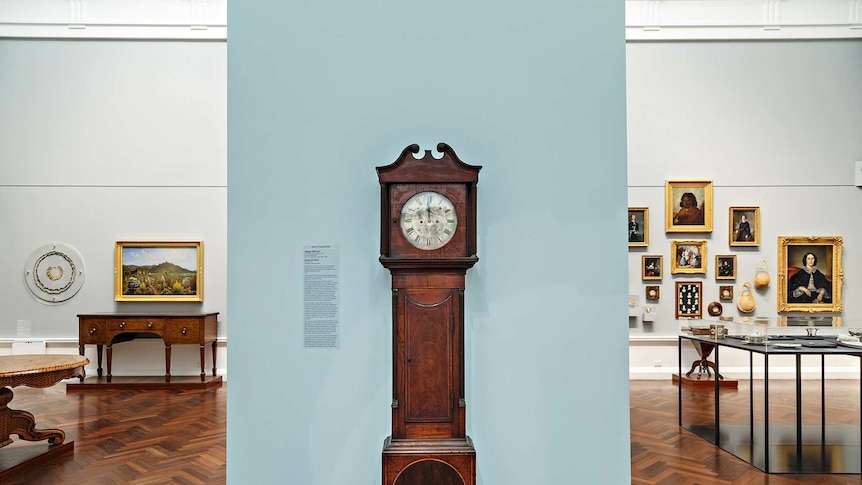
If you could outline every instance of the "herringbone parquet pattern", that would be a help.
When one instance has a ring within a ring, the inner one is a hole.
[[[226,387],[205,391],[102,391],[66,394],[63,384],[46,389],[16,388],[12,407],[34,412],[40,427],[57,427],[66,431],[67,440],[75,440],[75,453],[9,479],[3,485],[60,483],[74,485],[222,484],[226,479]],[[632,485],[719,485],[730,484],[753,485],[862,485],[862,477],[855,475],[768,475],[677,426],[677,391],[675,385],[668,381],[631,381],[631,421]],[[858,381],[832,383],[829,394],[840,398],[830,400],[829,418],[858,424]],[[785,403],[792,403],[792,382],[770,381],[770,393],[779,405],[771,408],[771,419],[791,419],[796,407],[779,404],[783,392]],[[806,389],[804,399],[817,409],[818,389]],[[739,399],[747,399],[747,392],[740,388]],[[708,407],[710,400],[704,398],[703,406]]]
[[[66,439],[75,441],[75,453],[8,479],[2,485],[30,484],[119,485],[179,484],[184,485],[218,484],[226,482],[226,387],[208,390],[182,391],[169,390],[66,392],[63,384],[46,389],[16,388],[11,408],[32,411],[40,428],[60,428],[66,432]]]
[[[657,381],[632,381],[630,385],[631,419],[632,482],[639,485],[803,485],[861,485],[862,479],[859,475],[779,474],[765,474],[752,466],[678,426],[678,395],[676,386],[669,380]],[[836,396],[830,403],[828,411],[830,423],[859,423],[859,381],[830,381],[827,395]],[[794,423],[796,410],[793,381],[770,381],[770,422]],[[747,419],[749,392],[741,383],[739,391],[723,395],[722,402],[722,415],[732,419]],[[697,419],[693,408],[701,408],[711,421],[713,397],[711,393],[686,393],[692,406],[685,409],[688,422]],[[803,386],[805,409],[819,409],[819,386]],[[819,417],[803,415],[803,423]]]

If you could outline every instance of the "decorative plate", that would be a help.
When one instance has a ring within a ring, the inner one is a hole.
[[[72,298],[82,287],[84,280],[84,264],[80,255],[73,247],[60,243],[52,243],[39,248],[30,255],[25,267],[25,283],[30,291],[39,301],[51,304],[62,303]]]

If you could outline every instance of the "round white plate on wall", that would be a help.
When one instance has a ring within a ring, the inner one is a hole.
[[[50,243],[35,250],[28,259],[25,268],[25,283],[32,294],[41,302],[49,304],[59,304],[71,299],[80,289],[84,282],[84,264],[80,255],[73,247],[60,243]]]

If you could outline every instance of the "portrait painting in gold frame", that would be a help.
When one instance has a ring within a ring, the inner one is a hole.
[[[842,309],[842,289],[843,281],[842,254],[843,238],[839,236],[780,236],[778,240],[778,313],[803,312],[810,313],[821,312],[840,313]]]
[[[665,186],[665,233],[708,233],[713,231],[713,181],[666,181]]]

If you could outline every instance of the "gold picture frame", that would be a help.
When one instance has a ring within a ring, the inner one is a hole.
[[[713,229],[713,181],[666,181],[665,186],[666,199],[665,204],[665,233],[710,233]]]
[[[642,280],[661,280],[663,276],[663,255],[642,255]]]
[[[735,280],[737,276],[737,259],[736,255],[716,255],[715,266],[715,280]]]
[[[677,241],[675,240],[671,242],[671,274],[705,274],[707,271],[707,251],[706,249],[707,241]]]
[[[820,312],[840,313],[842,309],[842,289],[843,281],[842,254],[843,238],[839,236],[779,236],[778,241],[778,313],[799,312],[815,313]],[[808,254],[813,255],[813,270],[804,269],[809,259]]]
[[[117,241],[115,249],[115,301],[160,302],[203,302],[203,241]]]
[[[729,207],[729,246],[754,247],[759,246],[761,229],[760,220],[760,207]]]
[[[675,314],[676,318],[684,317],[685,318],[701,318],[702,314],[702,282],[698,281],[676,281],[676,309]]]
[[[648,246],[649,240],[649,209],[645,207],[628,207],[628,213],[629,217],[628,224],[628,243],[629,247],[644,247]]]
[[[660,299],[660,287],[656,285],[649,285],[645,287],[645,292],[646,300],[651,301],[655,301]]]
[[[719,288],[719,301],[733,301],[734,287],[733,285],[720,285]]]

